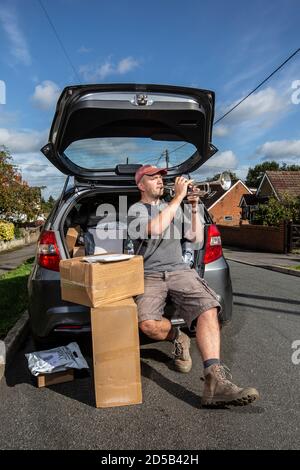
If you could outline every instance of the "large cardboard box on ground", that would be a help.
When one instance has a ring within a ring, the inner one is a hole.
[[[130,298],[117,302],[108,304],[98,308],[91,308],[91,317],[93,352],[94,376],[96,403],[96,407],[109,407],[129,405],[142,403],[142,396],[140,362],[140,353],[138,327],[137,308],[134,299]]]
[[[138,295],[144,293],[144,281],[143,256],[135,256],[129,260],[107,263],[90,263],[84,262],[82,257],[60,260],[61,290],[62,299],[68,301],[92,307],[98,307],[102,305]],[[93,257],[98,256],[102,255],[93,255]]]

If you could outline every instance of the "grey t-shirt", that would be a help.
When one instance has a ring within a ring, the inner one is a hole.
[[[181,210],[179,209],[170,225],[161,235],[154,237],[150,237],[147,232],[147,228],[149,221],[158,215],[168,204],[161,200],[158,205],[153,205],[145,203],[139,202],[130,207],[129,211],[129,215],[132,221],[129,225],[129,236],[134,242],[135,250],[136,254],[140,254],[144,256],[144,267],[145,273],[154,272],[161,272],[190,269],[188,265],[182,259],[181,235],[182,227],[182,217]]]

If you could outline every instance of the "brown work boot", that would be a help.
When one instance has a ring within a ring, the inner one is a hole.
[[[254,388],[247,387],[243,389],[228,380],[225,374],[229,372],[229,370],[226,366],[222,366],[218,364],[213,364],[204,370],[205,381],[203,395],[201,401],[202,406],[218,406],[231,405],[236,406],[249,404],[259,398],[259,392]]]
[[[174,346],[173,356],[174,354],[174,364],[175,368],[178,372],[187,373],[191,370],[192,366],[192,361],[189,350],[190,346],[190,338],[186,334],[181,331],[180,330],[173,342]]]

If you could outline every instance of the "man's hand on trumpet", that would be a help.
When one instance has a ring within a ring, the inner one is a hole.
[[[199,204],[199,199],[200,189],[195,186],[194,185],[194,180],[191,180],[186,178],[182,176],[176,178],[174,185],[174,189],[175,197],[181,201],[185,198],[187,197],[188,202],[192,205],[192,208],[197,208],[198,202]]]
[[[174,191],[176,200],[177,199],[181,202],[186,197],[187,193],[188,187],[190,184],[191,180],[188,179],[182,176],[178,177],[176,177],[174,185]]]
[[[201,193],[200,189],[192,184],[190,186],[190,190],[187,195],[187,199],[190,204],[192,205],[192,209],[197,209],[199,203],[200,191]]]

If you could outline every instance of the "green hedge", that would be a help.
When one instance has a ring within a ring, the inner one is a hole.
[[[4,221],[0,221],[0,241],[9,241],[13,239],[14,237],[14,224],[9,222]]]

